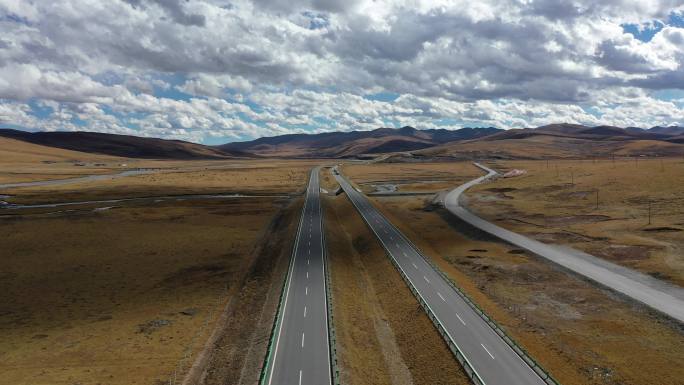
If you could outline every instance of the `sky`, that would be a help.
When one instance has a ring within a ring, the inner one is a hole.
[[[364,130],[383,126],[456,129],[467,126],[531,127],[560,122],[584,124],[646,127],[684,123],[684,0],[579,0],[569,1],[547,0],[250,0],[0,0],[0,126],[34,131],[79,130],[179,139],[214,144],[289,133]]]

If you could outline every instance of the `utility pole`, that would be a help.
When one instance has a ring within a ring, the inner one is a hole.
[[[651,225],[651,213],[652,212],[651,207],[652,203],[649,199],[648,210],[648,225]]]
[[[599,205],[599,190],[597,187],[596,192],[596,208],[598,211]]]

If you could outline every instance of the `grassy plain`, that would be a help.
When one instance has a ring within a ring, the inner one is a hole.
[[[335,197],[324,196],[326,236],[332,281],[334,319],[337,336],[337,349],[343,384],[469,384],[468,380],[444,342],[388,258],[377,240],[367,227],[346,196],[342,194]],[[322,182],[329,186],[334,185],[328,171],[324,171]]]
[[[480,170],[468,162],[435,162],[433,163],[384,163],[362,164],[347,164],[342,167],[344,174],[349,177],[366,193],[376,191],[373,185],[382,184],[393,184],[397,186],[397,192],[438,192],[459,184],[469,179],[473,179],[480,174]]]
[[[216,161],[211,164],[196,164],[191,162],[179,163],[174,162],[173,168],[166,168],[154,173],[130,176],[122,178],[95,181],[87,181],[62,185],[21,187],[0,190],[0,192],[13,196],[8,200],[14,203],[39,203],[101,199],[197,194],[241,193],[246,194],[287,194],[297,190],[292,186],[303,186],[306,182],[309,170],[315,162],[297,161],[268,161],[263,160],[250,162],[240,161]]]
[[[2,259],[3,271],[0,277],[0,301],[3,305],[0,326],[1,384],[146,384],[167,380],[170,374],[179,364],[187,368],[190,361],[180,362],[185,355],[195,353],[200,346],[195,338],[206,338],[206,333],[216,319],[217,312],[228,298],[228,291],[240,278],[249,261],[253,247],[279,206],[267,199],[245,201],[216,201],[163,204],[152,207],[124,207],[98,212],[89,211],[51,215],[14,215],[0,218],[4,235]]]
[[[490,164],[497,170],[522,169],[528,172],[521,177],[504,178],[474,187],[467,194],[469,207],[485,217],[507,228],[533,237],[543,242],[565,244],[667,281],[684,286],[684,158],[649,159],[610,160],[516,161],[503,161]]]
[[[107,173],[117,168],[119,164],[128,163],[127,159],[101,155],[89,154],[37,145],[6,138],[0,138],[0,183],[11,183],[26,182],[36,180],[61,179],[87,174]],[[91,165],[96,164],[109,164],[109,167]],[[77,164],[87,164],[91,166],[77,166]]]
[[[283,277],[285,265],[280,251],[289,249],[291,225],[298,211],[291,194],[302,193],[311,163],[299,162],[190,161],[186,162],[142,161],[95,156],[88,159],[61,149],[26,157],[27,148],[20,148],[23,155],[5,156],[14,144],[8,147],[1,146],[0,171],[6,181],[42,180],[47,174],[57,180],[71,175],[95,174],[95,167],[71,165],[72,160],[146,166],[163,165],[162,173],[67,185],[8,189],[0,192],[11,196],[8,201],[30,203],[184,194],[206,194],[222,192],[277,196],[222,199],[153,200],[73,206],[68,209],[38,209],[0,210],[0,228],[4,235],[0,252],[0,384],[167,384],[176,370],[179,382],[201,352],[207,354],[207,384],[215,377],[253,380],[258,373],[277,300],[272,283]],[[221,333],[215,333],[218,351],[202,350],[215,325],[221,327]],[[225,372],[226,359],[236,367]],[[278,252],[264,252],[264,244]],[[21,170],[21,175],[13,175],[11,170]]]
[[[487,236],[456,220],[443,210],[434,205],[432,197],[373,197],[374,203],[443,270],[563,384],[678,384],[684,373],[675,363],[684,360],[684,337],[680,326],[675,325],[639,305],[631,303],[509,245]],[[404,173],[393,171],[396,165],[388,165],[384,180],[403,179]],[[363,175],[363,165],[355,169],[356,175]]]

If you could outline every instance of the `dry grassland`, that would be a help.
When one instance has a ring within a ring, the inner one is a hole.
[[[384,163],[362,164],[345,164],[342,168],[343,173],[350,178],[366,193],[375,191],[374,184],[397,184],[397,192],[436,192],[447,189],[480,175],[480,170],[468,162],[435,162],[433,163]]]
[[[198,350],[216,318],[217,312],[229,297],[229,291],[239,280],[249,262],[255,243],[278,208],[268,199],[246,201],[196,202],[176,203],[172,206],[142,207],[124,207],[95,213],[91,211],[65,215],[39,215],[3,217],[0,222],[4,234],[0,286],[2,309],[0,328],[1,384],[148,384],[166,380],[185,355]],[[184,361],[185,369],[192,361]],[[206,334],[196,335],[201,330]]]
[[[420,150],[414,151],[414,154],[425,157],[451,157],[455,159],[522,159],[571,158],[578,159],[598,156],[607,157],[614,155],[621,156],[680,156],[684,155],[684,145],[680,143],[673,143],[651,140],[597,140],[548,135],[536,135],[521,139],[477,140],[445,144]]]
[[[73,206],[67,209],[0,210],[0,228],[5,235],[0,252],[0,374],[0,384],[167,384],[173,371],[180,371],[177,381],[187,372],[216,325],[221,328],[205,358],[205,382],[251,383],[259,374],[280,288],[272,282],[282,282],[293,224],[299,212],[288,196],[210,200],[135,201],[112,204]],[[245,163],[177,162],[178,171],[71,185],[12,189],[10,201],[28,203],[224,192],[289,195],[303,191],[310,162],[262,162]],[[106,205],[115,207],[100,212],[93,208]]]
[[[11,183],[24,182],[36,180],[61,179],[77,176],[85,173],[89,174],[108,173],[119,164],[128,162],[124,159],[110,156],[90,154],[37,145],[21,141],[0,137],[0,183]],[[89,166],[76,166],[75,163],[106,164],[112,164],[109,168]]]
[[[662,159],[558,161],[509,161],[492,163],[495,169],[503,171],[514,168],[528,170],[526,175],[513,178],[504,178],[472,188],[467,194],[468,206],[482,216],[502,226],[548,243],[564,244],[679,285],[684,285],[684,160],[673,158]]]
[[[337,337],[337,350],[341,373],[341,382],[345,384],[469,384],[468,380],[444,342],[388,258],[377,240],[367,227],[345,195],[334,197],[324,197],[326,236],[332,281],[334,318]]]
[[[680,384],[684,374],[684,368],[676,363],[684,361],[684,335],[680,328],[643,307],[624,300],[552,265],[479,232],[455,219],[447,212],[432,205],[429,199],[414,197],[383,197],[374,200],[387,216],[483,308],[563,384],[617,384],[670,385]]]
[[[206,356],[205,365],[200,366],[196,376],[192,377],[190,384],[215,385],[231,384],[250,385],[258,382],[270,338],[275,315],[293,247],[303,199],[298,199],[281,211],[271,223],[266,235],[258,247],[259,251],[242,284],[224,312],[224,319],[220,320],[216,333],[207,343],[209,348]]]
[[[301,191],[307,180],[309,171],[315,162],[295,161],[291,162],[281,161],[276,162],[264,161],[247,163],[243,162],[227,162],[219,161],[210,165],[197,165],[187,162],[182,164],[183,168],[178,170],[168,170],[157,173],[131,176],[115,179],[73,183],[62,185],[21,187],[2,190],[2,192],[13,196],[8,200],[14,203],[40,203],[102,199],[194,194],[240,193],[245,194],[291,194]]]
[[[684,369],[676,363],[684,361],[684,336],[681,328],[644,307],[625,300],[555,266],[484,234],[457,220],[443,209],[433,204],[433,197],[403,197],[373,198],[375,205],[380,209],[441,268],[563,384],[679,384],[684,376]],[[363,167],[357,167],[355,176],[360,180],[377,179],[381,171],[376,169],[372,174],[363,175]],[[521,177],[499,181],[495,183],[513,183]],[[398,176],[388,171],[386,181]],[[517,167],[531,162],[516,162]],[[492,187],[494,183],[481,187],[485,189]],[[387,165],[389,171],[397,165]],[[488,204],[483,199],[479,207]],[[667,160],[664,164],[666,174],[668,165]],[[386,165],[373,165],[378,169]],[[670,193],[677,194],[671,187]]]

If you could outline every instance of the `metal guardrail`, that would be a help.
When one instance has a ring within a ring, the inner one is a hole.
[[[461,365],[467,375],[475,385],[486,385],[480,376],[462,352],[458,345],[449,334],[431,308],[420,293],[413,284],[409,277],[391,254],[379,235],[373,228],[370,223],[362,213],[361,216],[363,220],[380,241],[391,261],[398,270],[401,276],[428,316],[428,317],[435,326],[450,350]],[[352,198],[350,200],[360,214],[362,212]],[[339,173],[339,177],[346,179]]]
[[[518,344],[482,309],[449,277],[429,258],[427,258],[419,248],[395,226],[393,225],[401,237],[412,246],[417,253],[431,266],[437,271],[456,292],[493,330],[515,353],[519,355],[524,362],[546,383],[550,385],[560,385],[560,383],[554,378]],[[485,384],[477,373],[460,351],[457,345],[448,334],[441,323],[434,314],[432,310],[415,287],[393,256],[388,252],[388,248],[384,247],[387,254],[392,262],[398,269],[402,277],[425,310],[431,320],[447,343],[450,349],[464,369],[469,378],[477,385]],[[363,215],[362,217],[370,229],[375,233],[375,231]],[[352,201],[353,205],[358,209],[357,205]],[[347,179],[340,174],[340,177]]]
[[[327,313],[329,348],[331,367],[331,376],[333,385],[340,385],[340,373],[337,360],[336,339],[336,334],[334,324],[332,294],[332,290],[330,285],[331,279],[329,267],[327,249],[323,247],[323,263],[325,275],[325,283],[327,303],[326,309]],[[321,214],[321,226],[323,241],[323,245],[326,245],[325,236],[325,230],[323,226],[323,210],[320,210]]]
[[[560,383],[554,378],[535,360],[529,354],[525,349],[516,343],[514,339],[509,336],[506,331],[469,297],[446,273],[429,258],[425,256],[421,250],[409,239],[403,233],[397,229],[399,235],[411,245],[425,261],[437,271],[442,277],[456,292],[494,331],[517,354],[521,357],[526,364],[531,367],[536,374],[545,382],[550,385],[560,385]]]
[[[308,200],[308,193],[306,193],[305,201],[302,207],[298,229],[295,242],[290,259],[286,276],[284,280],[278,304],[277,311],[271,331],[271,335],[259,379],[259,385],[266,385],[267,376],[273,363],[271,359],[274,346],[274,341],[276,337],[276,333],[282,321],[283,309],[283,303],[287,290],[295,260],[300,236],[304,221],[304,213],[306,208],[306,204]],[[308,191],[309,184],[305,191]]]

